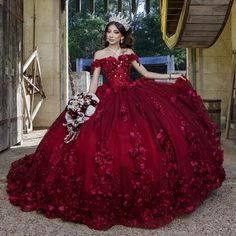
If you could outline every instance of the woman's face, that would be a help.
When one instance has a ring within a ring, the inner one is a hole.
[[[119,44],[121,39],[123,39],[124,38],[118,29],[115,25],[110,25],[108,28],[107,32],[106,33],[106,38],[109,44],[112,45]]]

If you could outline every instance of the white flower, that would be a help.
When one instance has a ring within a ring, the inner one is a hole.
[[[83,112],[77,112],[79,118],[83,118],[85,115]]]
[[[92,93],[88,93],[86,94],[92,96],[92,99],[96,101],[97,102],[99,102],[99,98],[95,95],[97,94]]]
[[[73,121],[71,117],[68,113],[66,113],[65,118],[67,122],[67,124],[72,124]]]
[[[85,115],[84,120],[85,121],[89,120],[89,117],[86,117]]]
[[[92,116],[90,115],[94,114],[95,110],[95,107],[91,105],[89,105],[86,110],[85,113],[86,116]]]
[[[75,124],[73,125],[77,127],[79,124],[84,123],[84,119],[85,118],[81,117],[77,119],[73,122]]]

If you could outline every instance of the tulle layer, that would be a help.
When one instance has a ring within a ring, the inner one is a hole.
[[[62,125],[65,121],[65,111],[61,114],[47,132],[34,154],[25,157],[13,163],[7,177],[8,182],[7,189],[11,203],[20,206],[22,210],[29,211],[36,210],[43,213],[50,218],[60,217],[66,220],[85,224],[94,229],[107,229],[116,224],[120,224],[133,227],[156,228],[172,221],[176,216],[192,212],[205,199],[209,196],[210,192],[219,187],[225,179],[225,173],[222,166],[223,158],[223,152],[220,148],[219,139],[216,135],[216,126],[210,119],[201,99],[192,88],[189,82],[179,78],[174,84],[167,84],[142,78],[134,82],[120,87],[113,88],[106,85],[99,87],[96,93],[100,100],[95,113],[82,125],[78,138],[67,144],[63,142],[66,135],[66,127]]]

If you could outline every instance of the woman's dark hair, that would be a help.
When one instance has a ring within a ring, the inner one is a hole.
[[[104,43],[104,47],[107,47],[109,44],[106,39],[106,34],[110,25],[115,25],[120,32],[124,38],[122,43],[120,43],[120,47],[123,48],[132,48],[133,46],[133,40],[134,42],[132,35],[131,36],[132,32],[132,31],[131,27],[127,32],[125,29],[123,25],[117,22],[113,21],[111,22],[109,22],[106,26],[104,33],[103,39]]]

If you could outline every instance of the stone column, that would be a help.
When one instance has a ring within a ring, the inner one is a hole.
[[[46,96],[46,97],[34,121],[34,127],[49,127],[59,114],[66,103],[68,97],[67,66],[67,49],[67,39],[68,35],[67,30],[67,4],[66,7],[66,11],[61,11],[61,1],[55,0],[31,0],[33,1],[24,0],[24,60],[32,53],[34,46],[38,46],[38,49],[41,67],[43,82],[43,86]]]

